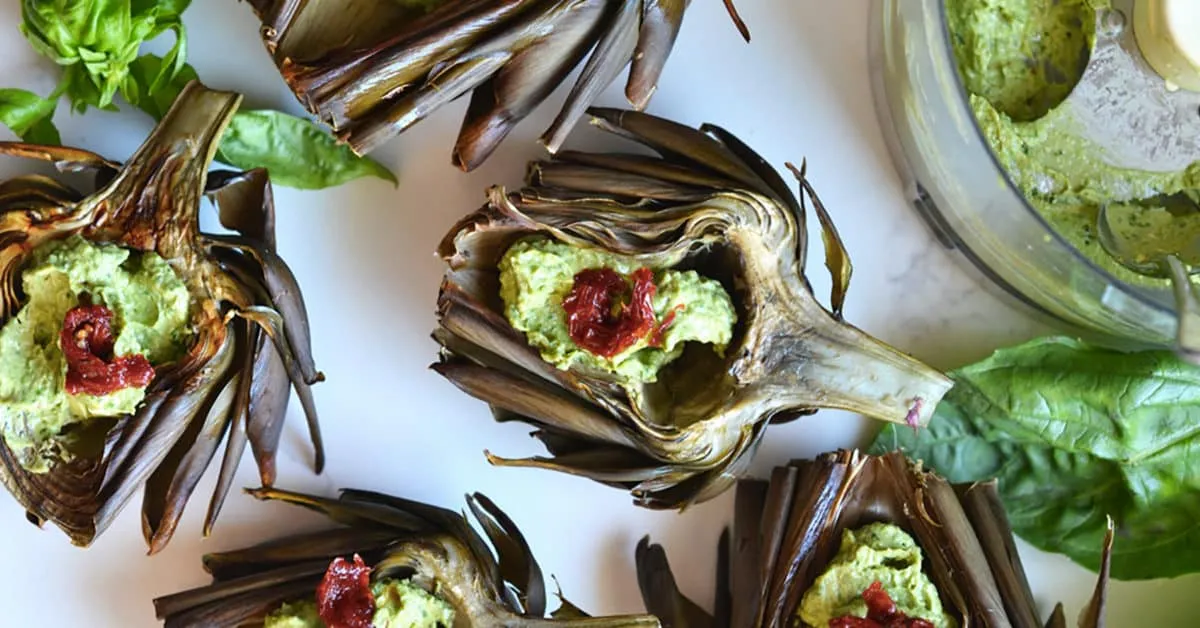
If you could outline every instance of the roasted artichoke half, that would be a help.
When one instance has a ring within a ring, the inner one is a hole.
[[[521,532],[506,514],[481,493],[467,496],[467,506],[487,537],[486,542],[463,513],[374,492],[344,489],[337,500],[271,489],[257,489],[249,492],[262,500],[277,500],[315,510],[329,517],[339,527],[290,537],[235,551],[206,555],[203,568],[214,577],[211,585],[154,600],[156,611],[167,627],[261,626],[280,613],[321,613],[322,622],[284,625],[370,626],[373,612],[376,626],[405,626],[413,624],[383,620],[378,614],[391,610],[387,594],[377,594],[372,611],[360,614],[359,624],[345,620],[331,622],[329,616],[347,618],[362,607],[352,603],[355,584],[344,588],[340,596],[331,595],[331,585],[348,570],[356,570],[360,587],[372,586],[377,592],[404,582],[404,587],[420,589],[404,601],[440,609],[443,628],[530,628],[558,626],[588,628],[659,627],[658,619],[648,615],[590,617],[563,599],[561,607],[546,617],[547,596],[542,572]]]
[[[329,0],[247,0],[261,21],[263,40],[287,83],[303,105],[333,128],[337,136],[359,154],[365,154],[441,107],[470,92],[472,97],[451,157],[456,166],[469,171],[481,164],[507,135],[548,96],[586,56],[586,62],[560,113],[541,140],[554,153],[590,104],[630,64],[625,94],[633,107],[640,109],[648,104],[672,48],[690,0]],[[729,0],[724,2],[747,42],[750,36]]]
[[[323,378],[313,366],[305,305],[293,274],[275,251],[273,203],[266,171],[207,171],[219,139],[242,98],[191,82],[138,151],[123,166],[81,149],[0,142],[0,153],[52,162],[61,169],[95,173],[89,193],[42,175],[21,176],[0,185],[0,361],[25,365],[5,371],[7,377],[43,366],[43,379],[32,376],[0,385],[0,414],[4,437],[0,450],[0,478],[34,523],[54,522],[78,545],[88,546],[111,522],[137,490],[143,487],[143,531],[153,554],[170,540],[186,503],[223,440],[227,442],[216,487],[204,522],[207,535],[219,512],[247,443],[253,451],[264,485],[274,482],[276,455],[291,389],[295,387],[308,419],[319,473],[324,460],[310,385]],[[199,208],[206,195],[215,200],[226,234],[201,233]],[[150,349],[125,355],[123,350],[140,345],[178,346],[177,354]],[[161,330],[169,308],[179,320],[173,330]]]
[[[531,164],[526,188],[512,194],[494,187],[485,206],[456,223],[438,249],[448,266],[438,299],[440,361],[432,367],[464,391],[492,405],[498,419],[529,422],[553,457],[516,460],[488,456],[494,464],[563,470],[631,491],[639,505],[655,508],[678,508],[719,495],[744,471],[769,425],[823,408],[840,408],[917,427],[924,425],[951,382],[940,373],[842,321],[842,304],[851,273],[850,261],[824,208],[799,169],[802,197],[798,202],[778,173],[730,132],[708,124],[697,130],[637,111],[592,109],[592,124],[652,149],[658,156],[568,152]],[[806,254],[805,210],[810,201],[820,218],[833,285],[832,309],[818,304],[804,275]],[[560,280],[539,293],[535,285],[553,274]],[[615,289],[606,294],[596,289],[601,283]]]
[[[877,457],[844,450],[774,468],[769,480],[744,479],[737,484],[732,539],[727,529],[720,540],[714,613],[710,615],[677,589],[664,549],[643,538],[636,551],[640,589],[648,608],[669,628],[826,628],[804,621],[802,602],[807,596],[845,593],[846,575],[822,583],[822,573],[846,561],[846,532],[890,523],[912,536],[925,560],[912,563],[891,539],[878,551],[857,547],[854,555],[861,570],[920,569],[939,595],[933,605],[944,608],[950,618],[940,625],[993,628],[1008,627],[1039,628],[1043,626],[994,483],[952,484],[896,452]],[[1103,566],[1092,600],[1079,619],[1080,628],[1102,628],[1112,537],[1111,526],[1105,541]],[[1061,602],[1044,625],[1048,628],[1067,628]],[[929,626],[900,620],[895,623],[845,622],[829,626]],[[894,582],[912,585],[914,578],[905,573]]]

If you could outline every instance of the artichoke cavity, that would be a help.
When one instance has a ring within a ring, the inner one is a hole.
[[[895,524],[877,522],[852,530],[844,530],[838,552],[824,572],[816,578],[803,596],[798,614],[803,625],[822,628],[829,625],[831,619],[848,616],[867,617],[867,606],[861,595],[875,582],[879,582],[899,611],[911,618],[925,619],[937,628],[953,628],[957,625],[953,617],[944,611],[937,589],[922,568],[923,559],[921,550],[913,538]]]
[[[69,394],[65,387],[67,364],[59,342],[66,312],[81,305],[102,305],[113,311],[114,356],[143,356],[154,366],[178,360],[187,352],[191,339],[189,291],[167,262],[154,252],[135,252],[117,245],[92,243],[77,235],[44,245],[34,251],[21,276],[25,304],[0,330],[0,429],[8,446],[17,453],[21,466],[32,472],[43,473],[56,461],[71,458],[60,437],[64,428],[94,417],[113,417],[133,413],[144,398],[146,387],[130,386],[105,395]]]
[[[577,369],[610,373],[626,384],[655,383],[659,371],[682,354],[687,342],[707,343],[720,356],[731,341],[737,317],[730,295],[719,282],[701,276],[693,270],[683,271],[658,268],[642,259],[590,248],[577,247],[543,237],[530,237],[514,243],[499,262],[500,294],[505,306],[505,317],[514,328],[524,333],[529,344],[540,352],[542,358],[562,370]],[[646,267],[653,271],[655,291],[650,299],[657,327],[611,357],[596,354],[578,345],[572,338],[563,302],[573,289],[577,274],[584,270],[610,269],[626,277]]]
[[[375,605],[372,626],[376,628],[450,628],[454,625],[455,611],[450,604],[407,580],[384,579],[372,583],[371,587]],[[287,602],[264,619],[263,628],[326,628],[320,617],[315,598]]]

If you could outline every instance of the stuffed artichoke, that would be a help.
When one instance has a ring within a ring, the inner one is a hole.
[[[596,97],[630,64],[626,95],[633,108],[644,108],[649,101],[678,34],[689,0],[358,0],[354,2],[293,0],[248,0],[261,22],[264,41],[290,88],[308,110],[326,122],[359,154],[365,154],[442,106],[470,92],[471,100],[453,152],[453,163],[466,171],[481,164],[516,125],[541,103],[587,55],[588,59],[558,116],[541,140],[553,153]],[[728,0],[725,4],[747,42],[750,36]]]
[[[640,505],[675,509],[711,498],[729,487],[747,466],[768,425],[824,408],[840,408],[919,428],[951,384],[944,375],[842,321],[842,304],[851,273],[850,261],[825,210],[800,170],[801,202],[765,161],[727,131],[707,124],[699,131],[639,112],[593,108],[593,124],[657,151],[658,156],[565,152],[530,167],[528,186],[515,194],[492,188],[487,205],[455,224],[438,249],[448,266],[438,300],[440,361],[432,367],[464,391],[491,404],[498,419],[529,422],[552,456],[514,461],[489,455],[493,463],[560,470],[630,490]],[[818,304],[803,273],[806,251],[805,210],[810,201],[820,220],[834,282],[831,310]]]
[[[77,545],[89,545],[143,485],[143,529],[152,554],[169,541],[187,501],[223,440],[227,441],[216,488],[204,523],[206,535],[215,521],[247,443],[252,448],[264,484],[274,482],[274,462],[292,386],[307,413],[319,473],[324,460],[310,386],[322,378],[313,365],[304,302],[292,273],[275,252],[273,204],[266,171],[208,173],[216,145],[241,97],[192,83],[186,88],[148,139],[124,166],[79,149],[0,142],[0,153],[53,162],[62,169],[94,173],[94,191],[86,193],[42,175],[22,176],[0,184],[0,478],[34,523],[53,522]],[[221,223],[234,233],[217,235],[199,232],[199,209],[205,194],[216,200]]]
[[[769,481],[743,480],[737,485],[732,540],[727,529],[720,542],[716,605],[709,615],[677,589],[664,550],[643,538],[637,549],[639,584],[648,608],[668,626],[678,628],[725,626],[732,628],[863,628],[882,627],[925,628],[962,626],[1039,628],[1042,624],[994,483],[952,485],[896,452],[879,457],[840,451],[774,469]],[[1104,545],[1104,562],[1092,601],[1080,617],[1080,628],[1102,628],[1112,537],[1111,526]],[[1045,626],[1066,628],[1062,604],[1057,605]]]
[[[491,543],[491,548],[464,516],[449,510],[383,494],[345,489],[337,500],[260,488],[250,493],[263,500],[277,500],[317,510],[338,524],[338,528],[295,536],[236,551],[204,556],[204,568],[214,577],[214,584],[154,600],[157,616],[169,627],[312,626],[415,628],[549,628],[555,626],[589,628],[658,627],[660,622],[652,616],[589,617],[565,601],[547,619],[545,582],[525,539],[512,521],[486,497],[477,493],[467,497],[467,505]]]

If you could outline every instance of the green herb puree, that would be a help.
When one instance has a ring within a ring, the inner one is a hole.
[[[7,445],[15,452],[22,466],[32,472],[46,472],[55,461],[71,458],[61,434],[63,428],[96,417],[111,417],[132,413],[144,398],[144,388],[131,387],[104,396],[70,395],[64,389],[67,365],[58,341],[67,311],[80,305],[81,295],[89,295],[92,302],[114,311],[115,356],[144,355],[154,366],[177,360],[187,351],[192,336],[189,291],[164,259],[153,253],[136,253],[115,245],[92,243],[76,235],[65,240],[55,241],[36,249],[21,278],[26,301],[17,314],[0,329],[0,428]]]
[[[674,310],[675,318],[661,336],[661,347],[650,347],[650,335],[610,358],[597,355],[577,346],[569,334],[563,300],[572,290],[576,273],[591,268],[609,268],[626,276],[648,265],[639,259],[596,249],[577,247],[540,237],[518,241],[506,252],[499,265],[502,298],[507,319],[514,328],[525,333],[528,342],[541,353],[542,358],[562,369],[580,368],[612,373],[628,384],[654,382],[660,369],[680,356],[687,342],[709,343],[720,356],[731,339],[736,316],[731,298],[719,282],[701,276],[694,271],[678,271],[652,267],[657,292],[651,301],[656,320],[662,321]]]
[[[925,619],[938,628],[955,628],[956,620],[944,611],[938,592],[922,569],[923,556],[915,541],[899,527],[889,523],[872,523],[855,530],[846,529],[843,533],[839,551],[824,572],[816,578],[801,600],[799,618],[809,626],[821,628],[828,626],[831,619],[847,616],[867,617],[867,606],[861,595],[877,580],[901,612],[909,617]]]
[[[1099,205],[1110,203],[1116,205],[1161,194],[1181,192],[1200,193],[1200,161],[1178,172],[1154,172],[1116,168],[1106,163],[1100,149],[1071,131],[1074,123],[1059,106],[1082,77],[1094,41],[1097,11],[1109,7],[1107,0],[946,0],[948,23],[961,78],[970,96],[970,106],[997,158],[1033,207],[1065,238],[1096,263],[1124,282],[1143,284],[1155,281],[1121,267],[1102,249],[1094,234]],[[1170,221],[1165,208],[1149,207],[1142,212],[1141,220],[1164,225],[1164,239],[1179,232],[1181,223]]]
[[[407,580],[383,579],[371,584],[376,608],[372,623],[375,628],[451,628],[454,623],[455,611],[451,605]],[[265,618],[263,628],[324,628],[325,624],[320,619],[315,600],[302,600],[284,604]]]

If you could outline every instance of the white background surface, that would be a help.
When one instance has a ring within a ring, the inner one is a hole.
[[[279,487],[330,494],[340,487],[376,489],[459,509],[464,492],[482,490],[508,512],[523,530],[547,574],[555,574],[571,600],[593,613],[641,611],[632,562],[634,544],[644,533],[665,545],[683,589],[710,607],[717,536],[731,514],[732,492],[680,515],[636,510],[625,493],[580,479],[541,471],[489,468],[481,452],[486,448],[505,456],[539,452],[523,425],[495,425],[483,404],[461,394],[426,367],[435,359],[434,302],[442,268],[432,250],[452,221],[479,206],[489,184],[519,185],[527,161],[542,155],[534,140],[548,124],[566,92],[560,89],[478,172],[464,176],[449,164],[449,154],[466,102],[448,107],[374,154],[401,176],[400,188],[367,179],[321,193],[276,188],[280,249],[300,279],[310,308],[317,362],[329,379],[315,388],[329,454],[327,471],[313,477],[303,424],[295,404],[281,450]],[[905,201],[886,154],[871,104],[866,55],[867,1],[743,0],[741,8],[755,39],[743,45],[717,0],[695,1],[650,110],[690,125],[712,120],[739,135],[775,165],[808,157],[811,177],[846,240],[857,268],[845,313],[858,326],[940,368],[950,368],[982,358],[994,349],[1047,331],[981,290],[934,243]],[[0,494],[0,624],[7,626],[155,626],[151,598],[206,583],[199,555],[322,525],[319,518],[291,507],[260,503],[232,493],[211,539],[200,538],[200,523],[215,473],[208,473],[168,549],[147,558],[140,528],[139,498],[89,550],[75,549],[57,529],[30,526],[13,500]],[[263,52],[250,10],[234,0],[205,0],[188,9],[189,59],[211,87],[243,91],[248,106],[301,111]],[[847,414],[827,411],[771,430],[754,466],[757,474],[789,459],[868,442],[877,426]],[[1191,598],[1200,577],[1112,585],[1110,626],[1185,626],[1200,623]],[[69,115],[62,105],[57,119],[65,142],[123,160],[141,142],[152,122],[138,113]],[[1072,623],[1094,586],[1094,576],[1063,559],[1020,546],[1043,615],[1062,599]],[[18,2],[0,5],[0,84],[49,93],[59,74],[18,35]],[[818,295],[829,292],[816,244],[809,265]],[[236,486],[256,486],[255,467],[247,453]],[[3,159],[0,176],[28,172],[28,164]],[[596,136],[581,129],[568,145],[587,149]],[[601,104],[621,105],[620,90],[609,89]]]

